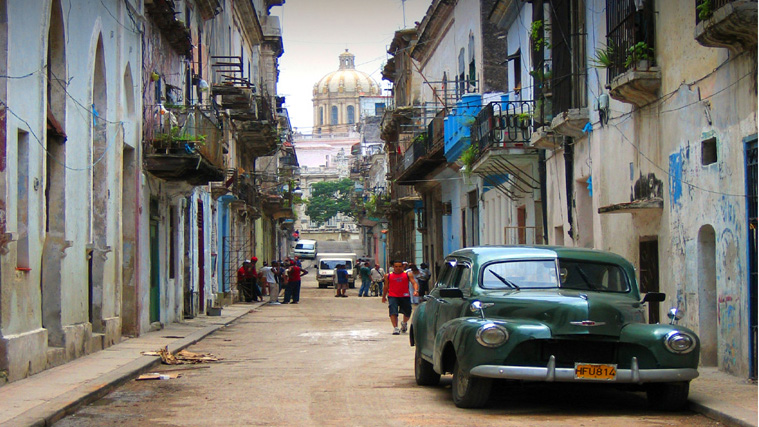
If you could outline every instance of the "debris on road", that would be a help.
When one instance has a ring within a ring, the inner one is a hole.
[[[184,350],[180,351],[173,355],[166,347],[156,352],[142,352],[141,355],[152,356],[160,356],[163,364],[171,365],[188,364],[194,364],[219,361],[222,359],[216,357],[211,354],[204,354],[194,353]]]
[[[181,377],[181,374],[177,373],[148,373],[141,375],[136,379],[137,381],[148,380],[162,380],[175,379]]]

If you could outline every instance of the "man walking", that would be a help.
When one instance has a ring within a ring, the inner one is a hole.
[[[379,264],[375,264],[375,268],[371,269],[370,275],[372,283],[372,292],[374,296],[378,296],[382,295],[383,290],[384,272],[379,266]]]
[[[363,262],[359,270],[359,275],[361,279],[361,286],[359,292],[359,297],[369,297],[369,290],[371,283],[371,270],[368,265],[368,262]]]
[[[413,295],[418,296],[418,286],[414,277],[403,270],[403,261],[393,261],[393,272],[386,275],[384,281],[384,290],[382,298],[382,302],[388,302],[390,320],[393,326],[393,335],[398,335],[402,332],[404,333],[409,329],[407,324],[412,312],[410,289],[409,284],[413,285],[414,290]],[[399,312],[404,315],[400,330],[398,327],[398,316]]]
[[[285,274],[287,278],[287,284],[285,290],[283,304],[299,304],[299,299],[301,284],[301,276],[308,274],[306,270],[301,269],[294,261],[291,261],[290,265]],[[290,301],[292,297],[292,303]]]

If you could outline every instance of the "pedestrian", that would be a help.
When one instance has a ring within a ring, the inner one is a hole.
[[[382,298],[383,303],[388,302],[389,314],[391,322],[393,326],[393,335],[407,332],[408,328],[408,321],[411,315],[412,309],[410,297],[411,297],[409,284],[413,285],[413,295],[418,295],[418,286],[413,276],[403,271],[403,261],[392,261],[393,272],[386,275],[384,279],[384,290]],[[399,312],[403,314],[403,320],[399,329],[398,325],[398,318]]]
[[[335,274],[336,288],[336,297],[348,297],[346,293],[348,288],[348,272],[346,268],[345,264],[340,264],[336,266]]]
[[[294,258],[294,261],[297,266],[302,268],[301,260],[300,260],[299,256],[296,255]]]
[[[421,274],[417,277],[417,281],[419,285],[419,296],[423,297],[429,293],[429,283],[431,276],[428,264],[422,262],[420,265],[420,270]]]
[[[370,274],[372,282],[372,291],[374,296],[378,296],[382,295],[384,278],[384,271],[379,266],[379,264],[375,264],[374,268],[371,270]]]
[[[240,301],[250,302],[252,299],[252,290],[251,290],[249,277],[250,273],[250,262],[246,261],[241,265],[237,272],[237,287]]]
[[[253,299],[256,301],[263,301],[263,296],[261,287],[259,285],[260,281],[258,272],[256,268],[256,264],[259,258],[252,256],[250,262],[251,266],[252,286],[255,298]]]
[[[269,296],[269,289],[267,281],[264,274],[264,268],[265,270],[268,266],[268,265],[267,261],[263,261],[263,266],[261,270],[258,274],[258,281],[261,285],[262,296]]]
[[[308,271],[301,269],[295,262],[291,262],[290,266],[286,269],[287,283],[284,296],[283,304],[298,304],[299,300],[301,285],[301,276],[308,274]],[[292,303],[290,301],[292,297]]]
[[[363,262],[359,270],[359,275],[361,279],[361,286],[359,292],[359,297],[369,297],[369,290],[371,283],[371,270],[369,266],[368,262]]]
[[[262,275],[264,279],[269,290],[269,304],[274,305],[279,305],[278,299],[279,289],[275,276],[277,275],[276,271],[278,267],[276,262],[272,262],[272,266],[266,266],[266,263],[263,264],[265,265],[262,269]]]
[[[416,264],[412,263],[413,264],[409,264],[409,269],[405,272],[411,276],[417,281],[417,290],[418,288],[418,277],[422,274],[416,265]],[[411,284],[409,284],[409,291],[411,295],[412,293],[411,299],[411,303],[415,305],[419,304],[418,292],[415,296],[413,293],[414,291]]]

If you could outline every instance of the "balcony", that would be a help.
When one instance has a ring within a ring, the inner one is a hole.
[[[212,94],[217,105],[226,112],[232,122],[233,133],[242,151],[251,156],[258,157],[271,152],[276,148],[278,140],[277,129],[277,124],[269,97],[246,79],[243,74],[242,58],[238,56],[213,56],[213,68],[221,82],[212,84]]]
[[[614,47],[610,53],[611,65],[608,69],[608,86],[610,90],[609,95],[619,101],[641,107],[650,103],[657,99],[661,83],[661,73],[655,66],[655,37],[654,2],[650,0],[643,2],[643,8],[638,10],[632,1],[620,0],[610,1],[608,2],[607,21],[607,46]]]
[[[400,166],[397,181],[401,185],[414,185],[425,178],[427,175],[438,167],[447,163],[444,153],[444,119],[445,111],[443,109],[429,124],[426,132],[418,134],[414,139],[412,144],[404,154],[403,161]]]
[[[699,44],[708,47],[714,47],[727,48],[736,53],[750,49],[755,50],[757,43],[757,0],[710,0],[711,8],[706,9],[702,6],[703,0],[696,0],[696,26],[694,32],[694,37]]]
[[[587,108],[572,108],[555,115],[551,123],[551,129],[557,134],[578,138],[584,136],[583,128],[589,121],[589,113]]]
[[[481,94],[468,94],[463,96],[452,110],[450,115],[444,119],[444,155],[448,162],[452,163],[459,159],[464,150],[471,144],[471,130],[474,120],[481,108]]]
[[[536,129],[532,134],[529,145],[534,148],[554,150],[561,146],[561,138],[549,127],[543,126]]]
[[[529,146],[533,126],[532,115],[534,105],[533,101],[508,101],[505,97],[502,101],[488,103],[476,116],[472,134],[472,144],[478,147],[478,156],[473,165],[472,172],[488,175],[492,170],[501,169],[508,164],[521,164],[535,160],[537,151]]]
[[[282,37],[282,32],[278,16],[266,16],[262,29],[265,43],[268,46],[274,51],[276,57],[280,57],[284,52]]]
[[[215,117],[209,112],[196,107],[170,106],[153,106],[155,113],[145,116],[145,167],[148,172],[157,177],[172,182],[186,182],[191,185],[204,185],[211,181],[219,181],[224,179],[226,166],[225,149],[222,137],[222,131]]]
[[[167,0],[154,0],[151,2],[145,2],[145,9],[150,19],[158,28],[163,36],[171,47],[178,53],[188,58],[192,57],[192,43],[190,31],[185,23],[176,19],[176,16],[179,12],[175,10],[174,2]]]

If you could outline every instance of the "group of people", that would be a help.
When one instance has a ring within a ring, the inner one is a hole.
[[[237,273],[238,290],[240,294],[240,298],[246,302],[263,301],[265,296],[269,296],[269,304],[275,305],[286,304],[298,304],[300,299],[301,277],[308,274],[307,270],[301,268],[301,263],[297,256],[292,260],[288,258],[284,262],[274,261],[270,265],[264,260],[261,270],[257,271],[255,265],[259,259],[254,256],[249,261],[245,261]],[[282,288],[284,288],[284,300],[279,303],[279,295]]]

